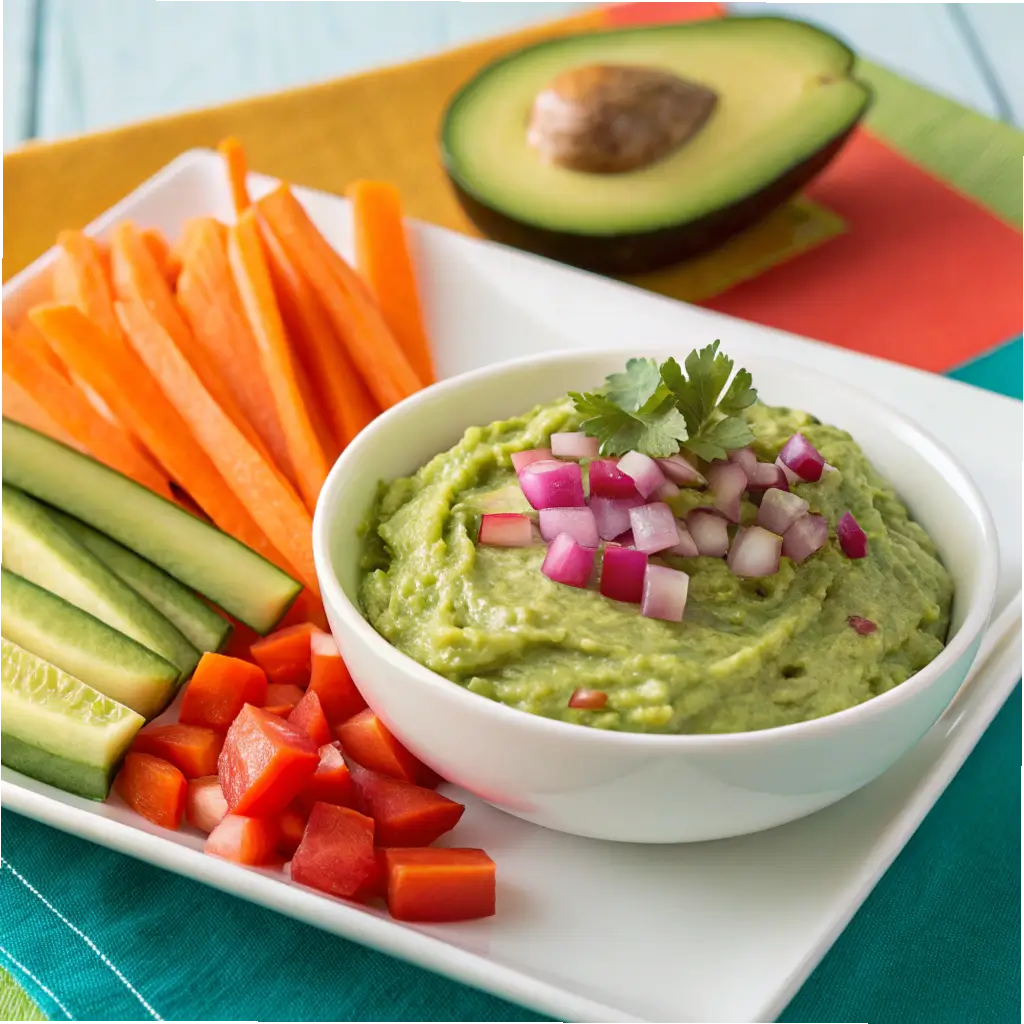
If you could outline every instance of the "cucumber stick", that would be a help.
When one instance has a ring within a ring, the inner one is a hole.
[[[38,587],[5,568],[0,568],[0,634],[17,645],[147,718],[154,717],[165,708],[175,693],[180,674],[178,667],[146,647],[51,593]]]
[[[301,591],[301,584],[255,552],[209,524],[104,465],[25,426],[3,418],[2,480],[90,525],[155,564],[261,634],[267,632],[278,622]]]
[[[121,579],[173,623],[199,651],[218,651],[226,642],[231,631],[231,624],[190,590],[155,565],[78,520],[52,508],[51,514],[59,524]]]
[[[183,678],[189,676],[201,656],[174,625],[116,576],[101,562],[57,524],[46,508],[14,487],[5,484],[2,489],[2,531],[4,567],[97,618],[173,663]]]
[[[105,799],[118,764],[144,721],[142,716],[7,640],[0,638],[0,758],[3,764],[38,780],[79,795],[95,799]]]

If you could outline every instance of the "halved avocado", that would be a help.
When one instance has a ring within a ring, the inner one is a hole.
[[[553,39],[524,49],[488,65],[454,96],[442,122],[441,143],[446,171],[468,216],[484,234],[505,243],[587,269],[616,274],[642,273],[708,251],[761,219],[804,185],[831,160],[870,104],[870,89],[851,75],[854,55],[841,41],[810,25],[780,17],[724,19],[676,25],[663,25]],[[657,133],[674,101],[687,129],[652,145],[650,162],[633,169],[578,169],[587,160],[561,163],[538,143],[538,111],[564,128],[566,108],[556,104],[585,94],[594,80],[604,84],[605,116],[583,109],[582,123],[598,150],[627,120],[608,87],[607,73],[648,69],[679,84],[675,99],[655,82],[639,100],[635,125],[641,133]]]

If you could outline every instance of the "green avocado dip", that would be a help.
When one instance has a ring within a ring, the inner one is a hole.
[[[848,434],[796,410],[754,404],[743,410],[759,460],[773,461],[789,437],[799,430],[834,469],[813,483],[798,483],[792,488],[831,524],[828,542],[799,565],[783,556],[776,574],[752,580],[735,576],[722,558],[651,556],[651,561],[684,570],[690,577],[685,619],[678,623],[643,617],[638,606],[607,599],[596,590],[561,585],[541,575],[544,543],[514,549],[477,545],[478,520],[483,512],[530,512],[510,461],[510,453],[548,446],[551,432],[580,430],[581,418],[569,397],[511,419],[468,429],[460,442],[411,476],[383,485],[366,527],[360,600],[366,617],[385,639],[423,665],[473,692],[530,713],[604,729],[656,733],[720,733],[759,730],[808,720],[849,708],[898,685],[938,656],[947,634],[953,586],[933,543]],[[870,539],[866,558],[847,558],[836,541],[835,523],[849,509]],[[580,687],[607,693],[606,706],[597,710],[570,709],[568,699]],[[684,490],[669,501],[678,516],[708,500],[702,491]],[[740,525],[751,523],[758,509],[744,497]],[[870,620],[877,628],[865,634],[852,627],[849,618]]]

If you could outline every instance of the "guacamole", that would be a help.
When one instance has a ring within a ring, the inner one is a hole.
[[[608,600],[596,590],[562,586],[540,574],[545,547],[503,548],[476,545],[479,516],[485,512],[530,512],[510,462],[510,453],[548,445],[551,432],[579,430],[580,418],[568,398],[511,419],[469,429],[460,442],[411,476],[383,486],[367,523],[360,598],[365,616],[385,639],[425,666],[478,694],[526,712],[600,728],[650,733],[720,733],[763,729],[803,721],[846,709],[894,687],[928,664],[942,649],[948,628],[953,586],[932,542],[850,436],[799,411],[756,404],[745,410],[759,460],[773,461],[789,436],[801,431],[833,467],[816,483],[798,483],[793,489],[830,522],[831,537],[824,547],[798,565],[783,557],[777,574],[759,579],[738,578],[721,558],[652,557],[691,575],[684,622],[676,623],[641,616],[639,606]],[[835,541],[835,523],[844,511],[850,510],[870,538],[867,558],[848,559]],[[569,696],[578,688],[606,691],[607,703],[601,710],[569,709]],[[670,502],[680,516],[708,499],[701,491],[684,490]],[[744,499],[742,524],[751,523],[758,509]],[[869,633],[854,626],[864,618],[878,627]]]

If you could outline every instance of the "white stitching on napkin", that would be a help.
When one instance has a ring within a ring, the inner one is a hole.
[[[36,984],[61,1010],[70,1021],[75,1019],[64,1005],[46,985],[42,983],[40,979],[7,951],[4,947],[0,946],[0,951],[14,966],[20,970]]]
[[[153,1018],[158,1021],[163,1020],[152,1007],[138,991],[100,950],[93,941],[65,917],[5,859],[0,858],[0,866],[5,867],[62,922],[85,942],[88,946],[138,1000]]]

